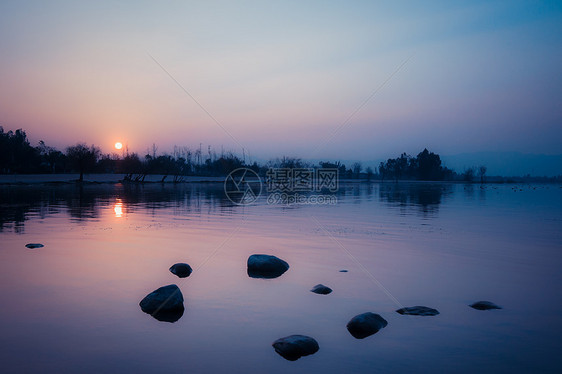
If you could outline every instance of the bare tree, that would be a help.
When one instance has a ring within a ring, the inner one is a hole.
[[[91,171],[95,166],[98,159],[101,154],[101,150],[93,145],[89,147],[84,143],[80,143],[66,149],[66,155],[68,159],[80,173],[79,181],[82,182],[83,180],[83,176],[85,171]]]
[[[362,165],[360,162],[356,162],[352,164],[351,168],[355,177],[355,178],[359,178],[362,169]]]
[[[478,167],[478,175],[480,178],[480,183],[483,184],[484,182],[484,178],[487,171],[487,167],[482,165]]]
[[[462,175],[465,182],[472,182],[474,178],[475,170],[472,166],[471,168],[466,169]]]

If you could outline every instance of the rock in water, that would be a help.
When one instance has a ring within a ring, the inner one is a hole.
[[[308,336],[300,335],[292,335],[276,340],[272,345],[276,352],[286,359],[292,361],[299,359],[300,357],[310,355],[315,353],[319,350],[319,346],[316,340]]]
[[[159,321],[173,323],[179,320],[183,315],[185,310],[183,306],[182,308],[169,311],[162,311],[162,310],[155,312],[151,314],[152,317]]]
[[[312,290],[311,288],[311,292],[318,294],[326,295],[331,293],[332,291],[332,289],[322,284],[317,284],[319,285],[314,286]]]
[[[40,248],[44,247],[44,245],[39,243],[29,243],[24,246],[30,249],[33,249]]]
[[[354,317],[348,322],[347,327],[348,330],[352,336],[358,339],[362,339],[374,334],[383,328],[387,326],[388,322],[383,318],[379,315],[371,312],[365,312],[367,313],[360,314]]]
[[[423,306],[415,306],[411,307],[406,307],[396,310],[397,313],[404,315],[408,315],[429,316],[434,316],[440,314],[438,313],[440,312],[435,309]]]
[[[170,271],[171,272],[180,278],[184,278],[189,276],[192,272],[192,268],[188,264],[184,263],[176,263],[169,269]]]
[[[161,287],[147,295],[139,304],[143,312],[150,314],[159,321],[173,322],[177,321],[183,315],[184,309],[183,300],[184,302],[183,295],[176,284]]]
[[[481,301],[471,304],[470,307],[471,307],[478,310],[485,310],[498,309],[502,309],[502,307],[498,306],[495,304],[491,302],[487,301]]]
[[[249,257],[247,263],[247,271],[249,276],[253,278],[276,278],[280,276],[284,273],[289,269],[289,264],[275,256],[260,254],[254,254]]]

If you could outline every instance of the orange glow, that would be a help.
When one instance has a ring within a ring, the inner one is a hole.
[[[123,205],[121,202],[117,202],[114,206],[114,211],[116,219],[117,218],[121,218],[123,215]]]
[[[122,149],[123,146],[121,142],[116,142],[115,144],[115,148],[118,150]]]

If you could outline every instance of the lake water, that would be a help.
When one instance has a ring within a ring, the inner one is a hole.
[[[209,184],[149,185],[93,184],[83,185],[0,186],[0,359],[2,372],[62,372],[319,373],[459,372],[464,373],[562,372],[562,188],[558,185],[476,185],[419,183],[343,184],[337,194],[337,205],[269,205],[263,195],[251,206],[235,206],[226,199],[221,183]],[[138,302],[150,292],[167,284],[177,284],[185,297],[185,314],[175,323],[161,322],[142,312]],[[319,343],[320,351],[293,362],[285,360],[270,346],[274,340],[292,334],[312,335]],[[255,279],[247,276],[246,259],[255,252],[275,255],[289,262],[290,269],[277,279]],[[360,341],[351,336],[345,326],[353,316],[367,311],[378,313],[388,321],[388,327]],[[441,311],[434,317],[404,316],[394,311],[402,306],[424,305]],[[175,262],[188,262],[195,271],[189,278],[179,279],[167,270]],[[504,307],[500,310],[477,311],[467,305],[485,299]],[[320,282],[335,290],[329,295],[318,295],[308,291]],[[25,243],[44,243],[44,248],[29,250]]]

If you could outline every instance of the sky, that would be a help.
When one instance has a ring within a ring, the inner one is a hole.
[[[562,153],[562,1],[505,1],[202,1],[105,1],[87,2],[65,1],[0,1],[0,124],[6,130],[25,129],[32,143],[41,140],[60,149],[78,142],[95,143],[106,153],[114,151],[113,144],[120,140],[132,151],[143,154],[155,143],[159,152],[170,152],[174,146],[202,147],[248,154],[258,160],[285,155],[309,159],[340,159],[369,160],[399,156],[403,151],[415,155],[425,147],[442,155],[476,152],[515,152],[553,155]]]

